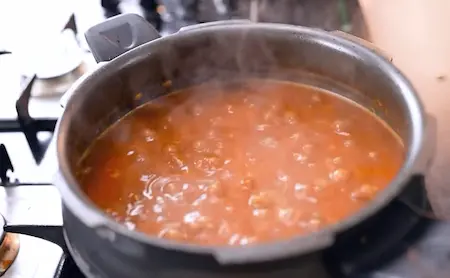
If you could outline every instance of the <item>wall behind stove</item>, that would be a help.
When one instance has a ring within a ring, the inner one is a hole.
[[[450,92],[450,34],[448,30],[450,23],[450,0],[360,0],[373,42],[390,54],[393,58],[394,63],[409,77],[418,91],[428,111],[438,119],[438,132],[436,157],[428,178],[430,195],[433,200],[433,206],[441,216],[445,216],[450,219]]]

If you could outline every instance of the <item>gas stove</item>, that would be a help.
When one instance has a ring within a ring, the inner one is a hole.
[[[57,169],[56,154],[53,133],[57,119],[63,110],[56,100],[56,108],[49,109],[48,115],[32,117],[30,111],[33,100],[33,90],[38,86],[42,90],[42,82],[35,75],[23,79],[23,88],[15,103],[17,118],[3,119],[0,114],[0,181],[0,225],[5,227],[0,233],[0,276],[10,278],[45,278],[49,277],[62,278],[85,278],[67,251],[62,232],[61,200],[57,189],[52,185],[53,175]],[[434,186],[418,179],[398,198],[374,217],[374,221],[364,228],[364,235],[351,238],[337,238],[336,248],[312,255],[305,258],[305,277],[328,278],[334,277],[357,278],[439,278],[450,277],[450,223],[437,220],[430,208],[426,190]],[[42,139],[42,132],[47,136]]]

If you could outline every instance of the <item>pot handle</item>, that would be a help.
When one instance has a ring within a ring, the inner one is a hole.
[[[113,17],[88,29],[85,34],[86,41],[94,57],[97,62],[109,61],[134,48],[161,37],[157,30],[147,21],[139,15],[133,14],[124,14]]]

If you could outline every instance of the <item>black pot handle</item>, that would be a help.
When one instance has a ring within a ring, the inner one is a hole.
[[[160,34],[145,19],[138,15],[134,14],[123,14],[111,18],[90,28],[85,34],[86,39],[90,49],[94,57],[97,62],[109,61],[126,52],[141,45],[154,40],[160,38]],[[184,32],[212,26],[242,24],[251,24],[252,22],[248,20],[225,20],[221,21],[217,21],[183,27],[178,31]]]
[[[86,40],[96,61],[98,62],[109,61],[119,56],[128,51],[153,40],[160,38],[160,34],[158,32],[152,25],[139,15],[133,14],[123,14],[111,18],[88,29],[85,34]]]

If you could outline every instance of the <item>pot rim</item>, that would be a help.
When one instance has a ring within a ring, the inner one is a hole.
[[[66,108],[58,123],[56,131],[57,139],[57,154],[59,169],[55,183],[60,191],[64,205],[86,225],[98,229],[106,228],[122,236],[132,238],[140,243],[192,253],[209,254],[215,254],[223,250],[229,250],[237,253],[250,249],[256,252],[265,252],[284,246],[294,246],[297,255],[319,250],[332,244],[336,234],[352,227],[373,215],[394,199],[403,189],[413,176],[422,174],[423,169],[416,169],[423,147],[425,127],[425,113],[421,102],[414,88],[404,75],[389,61],[377,53],[358,43],[329,33],[325,31],[306,27],[272,23],[253,23],[249,24],[226,26],[213,26],[195,29],[160,38],[142,45],[119,56],[91,73],[68,92],[72,97],[68,100]],[[244,246],[203,246],[164,239],[127,229],[124,225],[117,223],[85,196],[70,169],[65,146],[67,142],[67,127],[74,116],[71,107],[82,97],[83,93],[88,92],[89,84],[95,82],[99,75],[110,74],[134,62],[145,58],[155,45],[182,40],[186,37],[195,34],[226,31],[231,28],[243,31],[262,30],[266,32],[280,32],[308,36],[313,40],[332,48],[350,53],[356,56],[365,56],[382,69],[391,80],[396,83],[400,90],[408,107],[409,116],[411,120],[410,139],[407,146],[407,153],[403,165],[389,185],[370,202],[357,212],[345,218],[337,224],[329,225],[317,232],[292,237],[288,239],[259,244]],[[309,240],[313,244],[306,244]],[[115,236],[109,239],[114,241]]]

